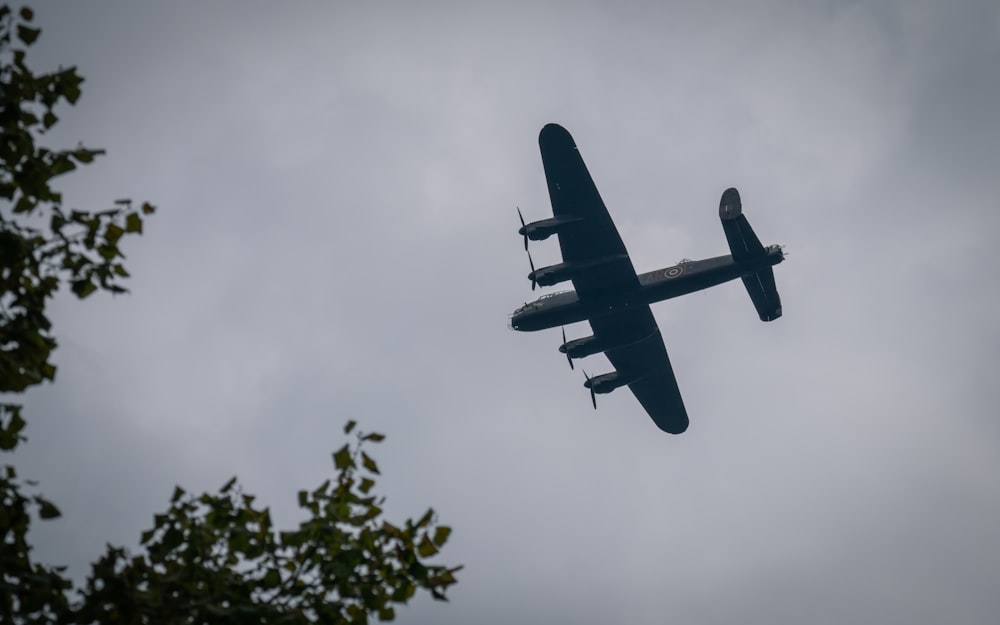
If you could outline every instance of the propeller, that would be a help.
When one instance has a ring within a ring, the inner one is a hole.
[[[518,215],[522,226],[519,232],[523,235],[524,243],[524,247],[527,252],[528,248],[528,239],[526,225],[525,221],[519,207],[517,209]]]
[[[569,354],[566,348],[566,336],[564,326],[562,329],[562,334],[563,350],[566,354],[567,359],[572,370],[575,368],[573,364],[572,359]]]
[[[596,407],[597,409],[596,402],[596,395],[592,384],[591,379],[588,375],[584,369],[583,371],[587,383],[584,385],[589,388],[593,406],[596,411]]]
[[[529,277],[532,282],[532,290],[535,290],[537,283],[534,273],[535,269],[528,246],[528,238],[526,225],[519,207],[517,207],[517,212],[522,226],[519,232],[523,235],[524,243],[524,247],[529,259],[529,264],[531,268],[531,273]]]
[[[537,282],[535,274],[535,268],[531,257],[530,252],[528,252],[529,264],[531,268],[531,272],[529,276],[532,282],[531,287],[534,291],[537,285]]]

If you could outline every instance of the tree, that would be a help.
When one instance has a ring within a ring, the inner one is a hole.
[[[420,588],[442,600],[460,568],[426,564],[449,539],[451,528],[436,524],[433,510],[397,525],[383,520],[383,499],[373,494],[379,467],[363,446],[384,440],[382,434],[354,432],[355,440],[332,454],[336,476],[313,490],[298,492],[298,504],[309,516],[295,528],[279,531],[273,527],[268,509],[256,507],[253,495],[244,494],[233,477],[215,494],[190,495],[177,486],[167,511],[154,517],[154,526],[141,536],[142,551],[134,555],[122,547],[111,547],[93,566],[89,577],[72,601],[73,584],[63,576],[64,569],[32,563],[27,535],[33,505],[43,519],[57,517],[59,511],[43,497],[25,495],[10,465],[0,482],[0,622],[117,623],[367,623],[369,616],[392,621],[396,605],[405,604]],[[350,420],[343,431],[351,435],[356,423]]]
[[[64,576],[65,569],[32,562],[28,533],[32,520],[60,517],[58,507],[40,495],[28,493],[11,464],[0,469],[0,623],[365,623],[370,616],[391,621],[396,607],[422,589],[442,600],[460,568],[427,564],[450,537],[451,528],[437,524],[433,510],[395,525],[383,519],[383,499],[373,493],[379,468],[365,447],[383,440],[383,434],[357,432],[354,420],[343,431],[355,437],[333,454],[334,477],[313,490],[298,492],[298,504],[308,515],[296,528],[280,531],[272,526],[268,509],[257,507],[253,496],[243,493],[234,477],[215,494],[192,495],[177,486],[166,512],[154,516],[154,527],[142,534],[138,554],[111,545],[80,588]],[[104,151],[81,146],[58,150],[37,143],[59,120],[55,111],[61,103],[72,105],[80,98],[82,79],[73,67],[35,76],[25,63],[26,51],[41,34],[28,7],[16,11],[0,4],[0,352],[0,393],[16,393],[54,378],[56,369],[50,360],[56,342],[45,306],[65,283],[80,300],[98,291],[123,294],[122,280],[128,277],[119,243],[126,235],[141,234],[144,219],[156,210],[147,202],[134,209],[131,200],[117,200],[111,209],[94,212],[66,208],[51,180],[92,161]],[[24,440],[25,421],[19,404],[1,403],[0,408],[0,453],[10,451]]]
[[[298,504],[310,517],[289,531],[274,531],[267,508],[256,508],[253,496],[242,493],[234,477],[216,494],[191,496],[178,486],[166,513],[155,516],[155,526],[141,536],[146,553],[133,557],[124,549],[112,548],[97,562],[83,592],[83,602],[74,614],[74,622],[159,623],[366,623],[370,614],[387,621],[395,618],[394,604],[404,603],[422,587],[441,600],[447,587],[455,583],[455,568],[427,565],[424,560],[436,554],[452,532],[448,527],[434,524],[434,512],[429,508],[419,520],[407,519],[400,527],[382,520],[382,499],[372,494],[379,468],[363,446],[383,440],[381,434],[356,432],[355,440],[332,455],[337,475],[314,490],[298,492]],[[356,426],[352,420],[344,429],[349,435]]]
[[[0,214],[0,351],[0,392],[19,392],[42,381],[54,379],[55,369],[49,358],[56,345],[44,307],[65,281],[81,300],[99,289],[115,293],[126,292],[120,281],[128,276],[118,242],[126,235],[142,233],[143,217],[154,212],[154,207],[146,202],[136,211],[129,199],[117,200],[114,208],[97,212],[65,209],[61,195],[50,186],[53,179],[92,161],[104,151],[85,147],[57,150],[38,145],[36,141],[59,121],[54,109],[63,102],[73,105],[81,95],[82,79],[73,67],[35,76],[25,64],[26,49],[38,38],[40,30],[29,26],[33,11],[24,7],[17,15],[6,5],[0,7],[0,197],[4,210]]]

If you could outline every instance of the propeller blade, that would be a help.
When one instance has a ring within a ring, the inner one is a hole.
[[[591,380],[585,370],[582,370],[586,379],[587,383],[588,384],[584,384],[589,388],[593,406],[596,411],[596,407],[597,409],[596,402],[596,395],[592,384],[590,384]]]
[[[528,251],[528,239],[525,220],[518,206],[517,208],[517,212],[520,220],[521,226],[520,232],[523,234],[524,246],[525,250]]]
[[[562,337],[563,347],[567,357],[571,370],[575,369],[572,359],[569,354],[567,349],[565,349],[566,345],[566,336],[564,326],[562,329]]]
[[[530,277],[532,283],[531,287],[534,291],[537,285],[537,282],[535,274],[535,268],[531,257],[530,252],[528,252],[529,264],[531,268],[531,272]]]

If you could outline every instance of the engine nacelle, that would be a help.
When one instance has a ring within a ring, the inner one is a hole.
[[[595,336],[590,336],[572,340],[565,343],[558,348],[560,352],[566,354],[573,359],[583,358],[590,355],[601,352],[605,352],[613,349],[627,346],[643,340],[649,336],[649,334],[638,336],[619,335],[615,341],[603,340]]]
[[[559,263],[559,264],[543,267],[533,271],[528,274],[528,279],[542,286],[549,286],[566,281],[571,280],[578,270],[573,265],[566,263]]]
[[[592,377],[585,381],[584,386],[587,388],[592,389],[595,394],[606,394],[635,380],[636,376],[627,377],[622,375],[617,371]]]
[[[610,255],[586,262],[576,263],[562,263],[540,268],[529,273],[528,278],[539,285],[548,286],[573,279],[577,275],[594,270],[606,265],[628,259],[628,255]]]
[[[579,217],[554,217],[526,224],[519,229],[518,233],[534,241],[544,240],[564,229],[568,225],[581,221],[583,220]]]
[[[606,341],[601,341],[595,336],[589,336],[570,341],[565,343],[559,347],[559,351],[574,359],[579,359],[597,353],[602,352],[610,348],[605,346]]]

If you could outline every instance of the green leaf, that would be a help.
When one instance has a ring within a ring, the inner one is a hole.
[[[434,517],[434,512],[432,508],[428,508],[428,509],[418,522],[417,521],[416,527],[427,527],[432,521]]]
[[[360,493],[367,494],[375,484],[374,480],[369,478],[365,478],[361,480],[359,487]]]
[[[79,147],[71,152],[74,159],[81,163],[86,164],[92,163],[96,155],[97,156],[102,155],[106,152],[103,150],[96,150],[83,147]]]
[[[374,460],[366,454],[367,453],[362,452],[362,463],[365,468],[371,472],[375,474],[381,474]]]
[[[440,550],[425,536],[420,542],[417,548],[418,554],[422,557],[429,557],[435,555]]]
[[[33,10],[26,6],[21,8],[20,13],[21,18],[25,21],[32,21],[34,15]]]
[[[326,497],[328,491],[331,483],[329,479],[324,481],[321,485],[314,490],[312,494],[313,498],[318,500]]]
[[[231,479],[226,482],[220,490],[221,493],[227,493],[235,484],[237,480],[237,476],[233,476]]]
[[[23,213],[32,211],[37,204],[37,200],[25,195],[21,195],[13,210],[14,213]]]
[[[305,531],[287,531],[280,533],[280,542],[285,547],[296,548],[302,545],[306,539]]]
[[[308,492],[305,490],[300,490],[298,493],[298,503],[299,507],[306,507],[308,500]]]
[[[363,440],[375,442],[381,442],[385,439],[385,435],[378,433],[373,432],[364,436]]]
[[[440,526],[435,529],[433,540],[434,544],[438,546],[443,546],[448,539],[452,531],[451,527],[444,526]]]
[[[17,25],[17,33],[18,39],[27,45],[32,45],[38,37],[41,31],[37,28],[33,28],[22,25]]]
[[[168,551],[171,551],[183,543],[183,533],[175,527],[170,527],[164,535],[162,542],[163,547]]]
[[[78,298],[83,299],[95,291],[98,288],[88,279],[82,279],[73,282],[71,288]]]
[[[406,602],[410,598],[413,596],[415,589],[414,585],[410,581],[405,581],[402,585],[398,586],[393,592],[391,596],[392,601],[400,603]]]
[[[149,203],[143,203],[141,209],[142,213],[146,215],[153,214],[156,210],[155,206]]]
[[[55,366],[49,363],[45,363],[40,366],[39,371],[42,377],[51,381],[54,380],[56,370]]]
[[[79,87],[79,82],[71,85],[64,86],[63,94],[67,101],[71,104],[75,104],[81,95],[81,91]]]
[[[134,213],[134,212],[127,215],[125,225],[125,230],[130,233],[134,232],[138,233],[142,233],[142,220],[138,213]]]
[[[400,532],[399,528],[395,526],[387,521],[384,521],[382,525],[381,531],[388,536],[392,537],[399,536]]]
[[[354,429],[357,424],[358,423],[354,420],[348,420],[344,427],[344,433],[346,434],[350,434],[350,432]]]
[[[4,426],[2,418],[0,420],[0,450],[12,450],[17,446],[18,442],[25,439],[20,434],[26,424],[20,414],[21,410],[21,406],[12,404],[2,404],[0,407],[0,418],[5,412],[10,415],[10,421]],[[9,467],[10,471],[13,471],[13,467]]]
[[[333,458],[336,469],[341,471],[353,465],[349,445],[345,444],[342,448],[333,454]]]
[[[116,246],[117,243],[126,230],[115,224],[109,224],[105,231],[105,241],[111,246]]]
[[[37,116],[29,112],[21,112],[21,123],[25,126],[33,126],[38,124],[39,120]]]
[[[98,246],[97,251],[106,261],[109,261],[116,257],[119,253],[116,245],[103,244]],[[108,270],[103,267],[98,267],[97,272],[103,284],[104,284],[106,277],[106,273],[102,274],[101,269]]]
[[[281,582],[281,576],[278,570],[273,568],[267,571],[267,572],[261,581],[262,588],[266,590],[272,589],[278,587]]]
[[[185,493],[184,489],[179,486],[175,486],[175,490],[170,500],[171,503],[176,503]]]
[[[61,512],[55,505],[48,501],[40,498],[36,500],[39,505],[39,515],[41,519],[51,519],[61,516]]]
[[[52,230],[58,233],[67,222],[65,217],[61,211],[56,210],[53,213],[50,220],[50,226]]]
[[[53,176],[68,172],[73,170],[76,168],[76,164],[65,155],[62,155],[52,163],[50,170]]]

